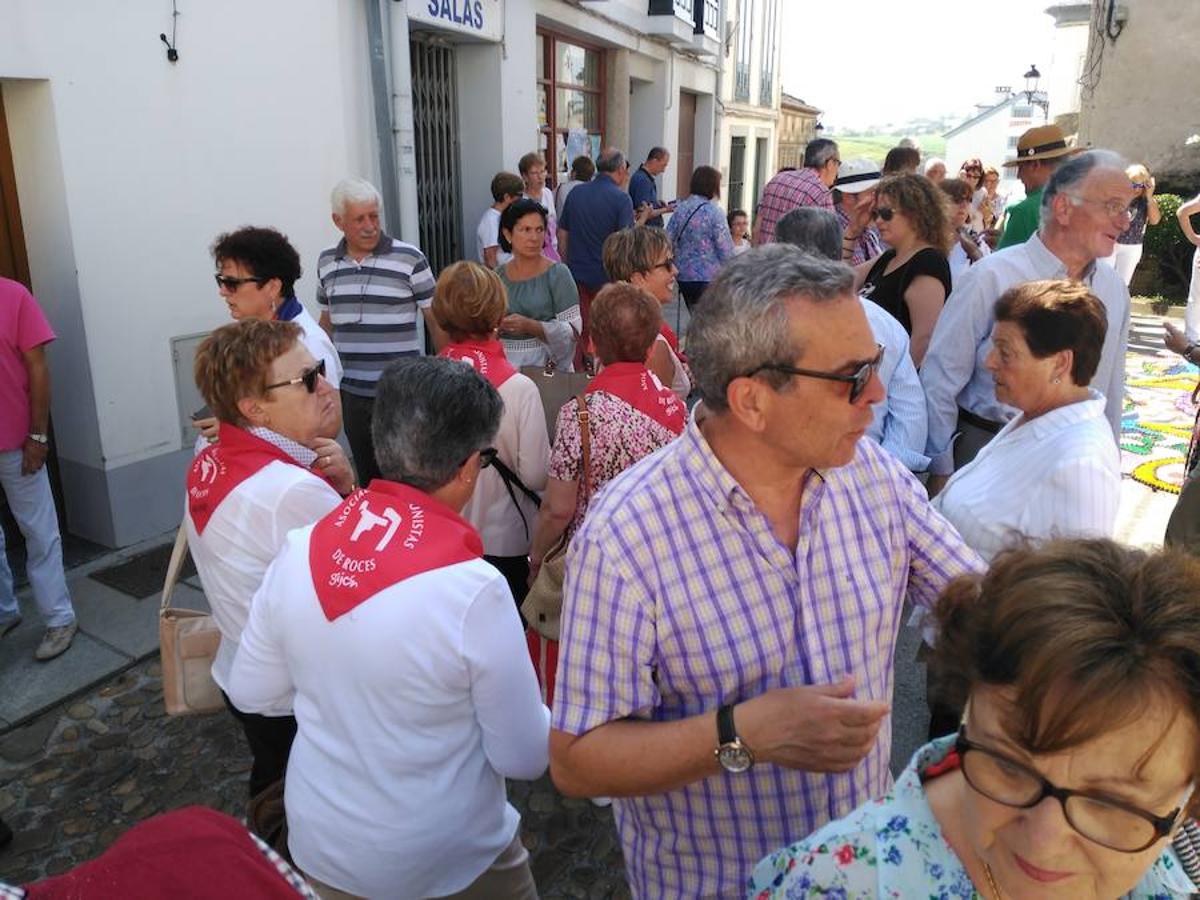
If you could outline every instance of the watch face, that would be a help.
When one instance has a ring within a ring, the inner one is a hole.
[[[721,745],[718,750],[717,757],[720,764],[724,769],[732,773],[739,773],[747,771],[751,766],[753,762],[752,756],[746,748],[737,743]]]

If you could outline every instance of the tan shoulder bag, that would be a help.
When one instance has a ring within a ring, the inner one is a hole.
[[[159,624],[163,696],[167,714],[172,716],[216,712],[225,707],[220,690],[212,677],[211,670],[220,642],[220,633],[211,614],[195,610],[170,606],[170,601],[187,553],[187,533],[185,525],[181,525],[178,531],[163,587]]]

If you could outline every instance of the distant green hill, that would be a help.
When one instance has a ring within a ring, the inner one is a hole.
[[[905,135],[897,134],[838,134],[830,136],[838,142],[840,155],[843,160],[858,157],[864,157],[881,164],[889,150],[898,144]],[[941,135],[921,135],[914,138],[920,146],[923,158],[934,156],[944,156],[945,140]]]

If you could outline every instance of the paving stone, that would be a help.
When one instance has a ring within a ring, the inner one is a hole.
[[[93,718],[86,721],[85,726],[86,728],[96,734],[104,735],[109,731],[109,726],[98,720]]]
[[[64,823],[62,827],[63,834],[69,837],[73,837],[81,835],[91,830],[92,824],[89,819],[72,819]]]
[[[32,786],[40,785],[48,782],[56,778],[61,775],[63,770],[60,768],[49,768],[30,776],[26,783]]]
[[[95,714],[95,709],[91,704],[80,702],[72,705],[67,709],[67,714],[70,718],[78,720],[86,720],[92,718]]]
[[[65,741],[74,741],[78,739],[80,733],[78,727],[74,725],[70,725],[63,729],[61,733],[60,738]]]
[[[93,749],[100,750],[116,748],[125,744],[127,740],[127,735],[120,733],[108,733],[97,737],[92,740],[90,745]]]
[[[16,802],[16,798],[8,791],[4,789],[0,789],[0,815],[2,815],[10,809]]]
[[[14,730],[0,739],[0,757],[10,762],[17,762],[41,756],[47,741],[57,724],[57,716],[47,715],[21,728]]]

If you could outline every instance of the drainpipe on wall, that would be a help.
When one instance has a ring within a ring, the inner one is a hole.
[[[380,166],[380,190],[383,200],[384,224],[389,233],[396,234],[400,223],[398,213],[401,208],[395,156],[395,147],[392,137],[393,130],[383,18],[379,0],[365,0],[365,7],[373,106]]]
[[[392,90],[390,101],[393,125],[392,135],[393,155],[398,167],[398,237],[415,246],[420,246],[417,179],[415,156],[415,135],[411,65],[411,49],[407,11],[405,2],[382,0],[388,7],[387,24],[390,43],[391,77]]]

